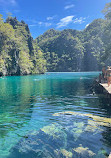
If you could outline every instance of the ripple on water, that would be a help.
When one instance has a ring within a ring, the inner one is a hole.
[[[111,130],[110,123],[110,108],[108,107],[106,101],[105,103],[96,95],[92,95],[90,91],[90,87],[92,84],[94,77],[98,75],[98,73],[46,73],[45,75],[29,76],[18,76],[4,77],[4,80],[0,79],[0,135],[0,158],[21,158],[48,157],[59,158],[78,157],[76,158],[90,157],[92,156],[97,158],[99,157],[103,158],[109,153],[111,148],[110,137]]]

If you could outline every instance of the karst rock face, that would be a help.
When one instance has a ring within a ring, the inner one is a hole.
[[[100,19],[96,19],[98,20],[95,20],[87,26],[84,30],[80,31],[75,30],[71,29],[66,29],[62,31],[59,31],[52,29],[49,30],[42,35],[36,38],[35,40],[38,44],[39,47],[43,50],[47,63],[47,67],[48,71],[60,71],[58,72],[64,71],[68,72],[81,71],[94,71],[101,70],[102,65],[107,64],[111,62],[107,55],[107,57],[106,58],[105,49],[106,37],[106,33],[108,30],[108,28],[106,28],[106,20]],[[110,36],[111,38],[111,35],[107,35]]]
[[[46,66],[45,68],[46,63],[42,52],[38,46],[36,45],[34,45],[33,39],[30,33],[30,31],[27,24],[26,25],[24,21],[19,22],[16,18],[8,17],[4,23],[1,17],[0,28],[0,75],[24,75],[33,74],[44,73],[46,70]]]

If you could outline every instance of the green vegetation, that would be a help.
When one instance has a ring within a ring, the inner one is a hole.
[[[106,20],[100,19],[98,19],[94,21],[83,31],[78,31],[70,29],[64,30],[60,32],[54,31],[56,32],[52,34],[52,30],[54,32],[52,29],[45,33],[44,33],[42,37],[41,36],[36,39],[36,41],[41,49],[43,50],[47,63],[47,67],[48,71],[89,71],[100,70],[103,65],[104,63],[105,65],[104,55],[106,54],[105,49],[105,44],[104,37],[106,24]],[[49,38],[48,35],[47,35],[49,33]]]
[[[3,22],[3,19],[1,14],[0,17],[0,75],[23,75],[39,73],[44,73],[46,70],[46,62],[43,56],[43,54],[39,47],[38,47],[34,45],[32,37],[31,37],[29,29],[27,23],[26,25],[24,21],[19,22],[16,18],[13,18],[9,16],[6,20],[6,22]]]
[[[46,32],[41,36],[40,36],[35,40],[38,44],[38,45],[43,51],[45,55],[45,58],[47,62],[47,70],[50,71],[92,71],[101,70],[102,66],[105,65],[111,65],[111,61],[110,57],[111,51],[111,3],[108,3],[103,11],[105,15],[105,19],[97,19],[95,20],[86,27],[83,31],[79,31],[70,29],[68,29],[61,31],[57,31],[53,29],[51,29]]]
[[[70,72],[79,71],[96,71],[101,69],[103,65],[111,65],[111,2],[107,3],[103,11],[101,11],[105,14],[105,19],[96,19],[86,27],[83,31],[79,31],[70,29],[66,29],[62,31],[58,31],[51,29],[46,32],[42,35],[38,37],[34,40],[31,36],[28,26],[24,21],[19,22],[17,19],[10,16],[8,16],[5,23],[3,20],[2,15],[0,15],[0,75],[23,75],[32,74],[43,73],[47,71],[55,71],[53,72],[59,71],[63,72],[66,71]]]

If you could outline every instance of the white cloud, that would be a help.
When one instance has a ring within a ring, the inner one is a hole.
[[[38,26],[36,24],[33,24],[29,25],[29,27],[33,27]]]
[[[42,22],[38,22],[39,25],[42,25],[44,23]]]
[[[54,16],[50,17],[47,17],[47,20],[53,20],[54,18]]]
[[[63,8],[66,10],[72,8],[76,5],[72,4],[70,5],[68,5]]]
[[[66,16],[66,17],[61,19],[59,23],[57,23],[57,28],[60,28],[66,26],[73,21],[74,16],[73,15],[71,16]]]
[[[57,16],[58,15],[53,15],[55,16],[50,16],[45,19],[49,20],[47,21],[55,19]]]
[[[42,26],[48,27],[52,25],[52,23],[44,22],[38,22],[39,25]]]
[[[86,18],[84,17],[79,17],[81,18],[77,18],[74,20],[74,24],[75,23],[81,24],[84,23]]]
[[[52,25],[52,23],[47,23],[47,22],[43,24],[47,27],[48,27]]]
[[[35,24],[30,24],[29,27],[35,27],[39,25],[39,26],[43,26],[48,27],[52,25],[52,23],[44,22],[40,22],[42,21],[38,22]]]

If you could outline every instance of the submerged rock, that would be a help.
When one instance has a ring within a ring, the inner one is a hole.
[[[65,112],[54,113],[53,116],[57,116],[66,115],[71,115],[76,116],[85,117],[85,116],[93,119],[98,125],[103,126],[111,127],[111,118],[107,118],[93,115],[91,114],[87,114],[76,112],[69,111],[65,111]]]
[[[61,150],[57,150],[53,151],[58,155],[56,156],[62,157],[62,156],[66,158],[72,158],[73,157],[73,153],[69,151],[68,151],[65,149],[59,149]]]
[[[53,137],[54,139],[61,138],[59,137],[64,136],[65,132],[64,134],[62,129],[63,127],[57,124],[52,124],[48,126],[44,126],[41,130],[42,131],[46,134],[48,134],[48,135]]]
[[[71,131],[73,134],[74,140],[76,141],[84,131],[84,124],[85,123],[81,122],[76,123],[78,122],[74,122],[74,129],[73,127]]]
[[[85,158],[88,157],[86,158],[91,157],[97,154],[95,154],[95,153],[88,149],[90,148],[86,147],[83,147],[80,143],[80,146],[76,148],[73,149],[74,151],[78,153]]]
[[[100,127],[99,127],[98,123],[92,120],[88,120],[88,124],[85,129],[86,132],[92,132],[94,134],[98,133],[104,130]]]
[[[26,136],[22,139],[20,141],[15,147],[11,149],[11,156],[10,154],[9,158],[35,158],[33,157],[39,158],[37,157],[42,158],[46,157],[51,158],[57,157],[56,152],[55,154],[54,150],[59,149],[62,147],[64,148],[66,146],[67,136],[65,132],[63,131],[62,126],[61,126],[58,124],[50,124],[52,125],[45,126],[37,132],[38,131],[35,131]]]
[[[74,157],[81,158],[79,157],[84,158],[93,157],[97,158],[98,154],[103,158],[104,158],[104,153],[98,153],[98,151],[101,151],[101,146],[102,148],[101,141],[101,137],[100,133],[104,130],[103,126],[108,127],[110,123],[110,119],[104,118],[90,114],[82,114],[80,113],[67,111],[67,112],[56,113],[52,116],[59,116],[58,121],[58,123],[53,123],[46,126],[45,126],[38,131],[32,131],[29,135],[25,136],[19,142],[15,147],[11,149],[11,153],[9,157],[7,158],[76,158]],[[100,122],[100,120],[104,120],[104,122]],[[96,144],[95,146],[95,142],[96,140]]]

